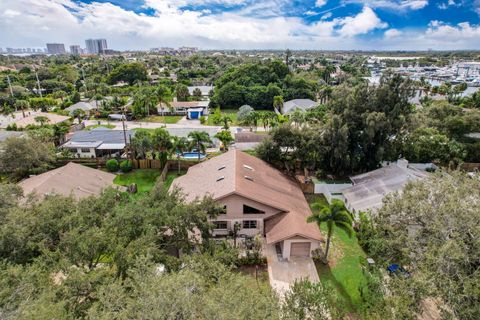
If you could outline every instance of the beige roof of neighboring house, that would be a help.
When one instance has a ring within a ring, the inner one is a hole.
[[[51,194],[57,194],[67,196],[72,195],[78,199],[94,195],[100,195],[103,189],[113,186],[113,181],[116,175],[95,169],[71,162],[64,166],[24,180],[18,184],[23,190],[24,194],[27,195],[33,192],[40,196]]]
[[[38,112],[40,113],[33,114],[26,117],[25,118],[21,118],[15,121],[16,126],[20,128],[25,127],[29,125],[39,125],[39,123],[35,121],[35,118],[39,116],[44,116],[48,118],[50,120],[45,124],[55,124],[66,121],[66,120],[70,119],[69,117],[50,113],[42,112]]]
[[[374,211],[381,207],[383,203],[383,198],[388,194],[393,192],[402,191],[406,184],[411,181],[428,177],[428,173],[409,166],[407,160],[400,160],[396,163],[393,163],[389,165],[366,173],[351,177],[350,178],[354,184],[353,186],[343,190],[343,196],[345,197],[347,206],[358,212],[371,210]]]
[[[224,154],[189,168],[187,174],[174,180],[171,188],[180,187],[186,195],[187,201],[192,201],[196,198],[200,198],[209,193],[216,200],[234,194],[253,200],[277,209],[282,213],[267,221],[266,231],[267,243],[274,243],[290,237],[299,235],[316,240],[324,240],[317,226],[306,222],[307,217],[311,214],[310,208],[298,184],[262,160],[234,149]]]

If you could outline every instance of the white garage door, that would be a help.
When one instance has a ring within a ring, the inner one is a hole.
[[[292,242],[291,245],[290,256],[303,257],[308,257],[310,256],[310,252],[311,244],[310,242]]]

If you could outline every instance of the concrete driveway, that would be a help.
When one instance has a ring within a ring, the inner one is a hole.
[[[319,281],[319,277],[314,263],[311,258],[293,258],[288,261],[280,261],[278,260],[274,245],[265,245],[265,251],[267,259],[270,284],[276,290],[280,297],[283,297],[286,292],[290,289],[290,286],[294,284],[295,280],[299,280],[305,278],[315,283]]]

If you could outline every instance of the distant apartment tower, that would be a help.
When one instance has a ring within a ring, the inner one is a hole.
[[[65,54],[66,52],[64,44],[60,43],[47,43],[46,45],[48,54],[57,55]]]
[[[73,55],[78,55],[82,54],[82,50],[80,46],[78,45],[71,45],[70,48],[70,53]]]
[[[85,41],[87,50],[87,53],[92,54],[98,54],[105,53],[105,52],[108,48],[106,39],[89,39]]]

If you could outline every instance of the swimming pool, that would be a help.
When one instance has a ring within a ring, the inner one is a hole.
[[[198,160],[200,154],[200,158],[201,160],[205,158],[206,156],[205,154],[196,152],[186,152],[184,153],[180,156],[184,159]]]

